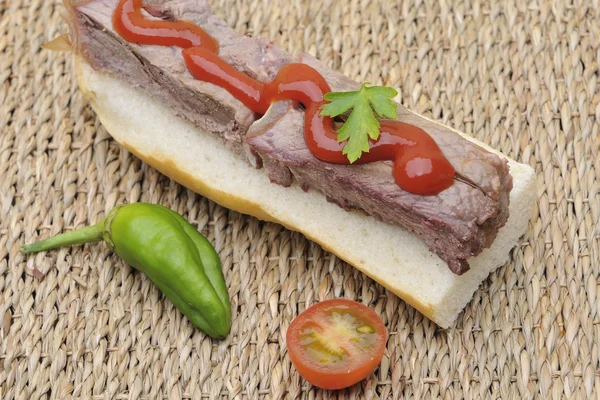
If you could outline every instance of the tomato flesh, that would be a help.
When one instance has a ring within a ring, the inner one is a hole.
[[[364,379],[374,371],[381,360],[385,347],[387,334],[382,320],[372,309],[354,301],[342,299],[324,301],[310,307],[293,320],[287,332],[286,337],[290,359],[301,376],[315,386],[326,389],[340,389],[348,387]]]

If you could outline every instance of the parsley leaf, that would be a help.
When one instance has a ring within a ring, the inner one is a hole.
[[[394,89],[389,87],[377,86],[368,87],[366,82],[359,91],[341,92],[331,92],[324,95],[324,100],[330,102],[322,106],[320,115],[334,117],[341,115],[352,109],[348,119],[338,131],[338,142],[347,141],[343,149],[343,154],[347,155],[348,159],[352,163],[359,159],[363,152],[369,152],[369,138],[376,140],[379,136],[380,123],[376,117],[393,119],[397,119],[397,112],[396,105],[390,100],[399,93]]]

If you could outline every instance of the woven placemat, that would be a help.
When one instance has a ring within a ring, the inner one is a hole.
[[[40,45],[66,31],[58,0],[0,0],[0,399],[81,399],[322,398],[464,398],[599,397],[600,380],[600,300],[597,296],[600,261],[600,164],[598,60],[600,56],[599,1],[501,1],[495,2],[430,0],[398,3],[382,0],[267,1],[212,0],[213,10],[238,31],[271,38],[288,51],[308,51],[354,79],[397,87],[406,106],[471,134],[516,159],[534,167],[538,175],[537,205],[524,242],[512,252],[512,261],[488,278],[451,330],[441,330],[393,294],[300,235],[223,208],[179,186],[134,157],[111,140],[76,87],[70,55],[40,50]],[[222,259],[234,310],[231,334],[225,341],[212,341],[191,326],[143,275],[133,270],[101,244],[69,248],[25,258],[18,250],[23,243],[96,221],[117,203],[141,201],[160,203],[183,214],[212,240]],[[310,304],[333,297],[356,299],[376,309],[391,332],[382,364],[369,379],[338,394],[315,389],[302,380],[289,363],[284,337],[291,320]]]

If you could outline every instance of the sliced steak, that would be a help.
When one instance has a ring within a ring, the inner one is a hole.
[[[194,125],[219,137],[228,147],[257,168],[263,168],[273,182],[284,186],[301,185],[304,190],[318,190],[331,201],[347,209],[360,209],[385,222],[399,225],[415,233],[458,274],[468,270],[467,259],[478,254],[492,243],[500,227],[504,225],[508,217],[508,202],[512,181],[506,161],[463,138],[448,128],[418,116],[398,105],[399,119],[420,127],[432,136],[457,171],[457,178],[451,187],[436,196],[418,196],[402,190],[393,179],[390,162],[379,162],[366,165],[347,166],[324,163],[315,158],[306,147],[303,137],[303,111],[291,102],[279,102],[272,106],[267,114],[260,119],[222,88],[193,79],[186,69],[179,48],[131,44],[121,39],[112,28],[112,14],[119,0],[95,0],[74,10],[73,38],[78,50],[93,67],[111,73],[148,94]],[[239,35],[213,14],[204,0],[153,0],[148,8],[147,18],[182,19],[197,23],[220,43],[220,56],[236,68],[261,81],[271,80],[283,65],[291,62],[292,58],[268,40]],[[357,83],[329,69],[313,57],[302,55],[295,61],[310,64],[322,73],[334,91],[354,90],[359,87]]]

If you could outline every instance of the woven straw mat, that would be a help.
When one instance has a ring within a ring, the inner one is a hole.
[[[39,46],[67,30],[59,0],[0,0],[0,399],[102,399],[463,398],[600,398],[600,299],[598,295],[600,261],[600,154],[599,121],[600,1],[499,1],[492,4],[475,0],[398,2],[380,0],[312,1],[211,0],[214,11],[239,32],[269,37],[289,52],[308,51],[355,80],[398,87],[401,101],[412,109],[471,134],[508,155],[535,168],[538,178],[537,200],[526,238],[512,253],[512,261],[487,278],[452,328],[444,331],[375,282],[299,234],[226,209],[178,185],[128,153],[108,136],[76,85],[70,54],[42,51]],[[193,327],[144,275],[127,266],[103,244],[80,246],[29,256],[18,253],[22,244],[99,220],[116,204],[140,201],[160,203],[181,213],[212,241],[220,255],[232,302],[233,317],[231,334],[225,341],[212,340]],[[353,298],[377,310],[390,332],[382,364],[368,379],[342,392],[318,390],[301,379],[288,358],[284,335],[292,319],[311,304],[335,297]]]

